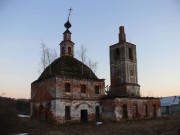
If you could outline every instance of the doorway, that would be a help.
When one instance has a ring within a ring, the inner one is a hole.
[[[96,110],[95,108],[96,112],[96,120],[99,121],[100,119],[100,110],[99,106],[96,106]]]
[[[88,120],[88,115],[87,110],[81,110],[81,122],[87,122]]]
[[[169,107],[170,106],[166,106],[166,114],[170,114]]]
[[[153,105],[153,116],[156,117],[156,105]]]
[[[40,105],[39,110],[39,118],[40,120],[45,121],[47,117],[46,114],[46,109],[42,106],[44,105]]]
[[[127,118],[127,105],[123,105],[122,109],[123,107],[123,118]]]

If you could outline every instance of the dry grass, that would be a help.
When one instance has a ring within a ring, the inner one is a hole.
[[[83,123],[63,124],[49,124],[44,122],[40,122],[33,120],[31,120],[23,122],[23,127],[22,127],[24,130],[32,135],[41,135],[39,134],[46,135],[121,135],[119,134],[126,135],[176,135],[180,135],[180,115],[176,115],[178,116],[168,116],[160,118],[154,119],[144,120],[140,120],[132,122],[124,121],[126,122],[105,122],[101,125],[95,125],[95,122]]]

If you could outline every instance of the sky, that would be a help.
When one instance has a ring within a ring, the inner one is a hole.
[[[137,53],[138,75],[138,82],[141,87],[141,95],[158,97],[180,95],[180,11],[180,0],[120,0],[0,0],[0,95],[3,96],[15,98],[30,98],[31,87],[31,83],[39,77],[41,50],[41,43],[44,42],[48,48],[56,49],[59,56],[59,44],[63,38],[63,32],[65,31],[64,24],[67,20],[68,10],[71,6],[73,10],[70,19],[72,26],[70,30],[72,33],[72,40],[75,44],[75,54],[82,44],[87,48],[87,56],[94,61],[98,61],[97,71],[96,73],[98,77],[106,79],[105,85],[110,85],[109,47],[110,46],[118,42],[119,26],[125,26],[126,40],[136,45]]]

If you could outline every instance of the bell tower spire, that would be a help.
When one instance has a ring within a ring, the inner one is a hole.
[[[64,26],[66,29],[64,33],[63,34],[63,41],[59,44],[60,46],[60,57],[65,56],[72,56],[73,58],[74,54],[74,44],[71,40],[71,35],[72,33],[68,30],[70,29],[72,25],[71,25],[70,21],[69,21],[72,10],[72,7],[71,9],[70,7],[67,21],[64,25]]]

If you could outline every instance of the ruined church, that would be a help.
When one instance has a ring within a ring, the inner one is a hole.
[[[105,91],[105,79],[99,79],[88,66],[84,64],[75,58],[74,57],[74,47],[75,43],[71,39],[71,34],[70,30],[71,24],[68,17],[67,21],[64,25],[66,29],[63,35],[63,39],[60,44],[60,57],[53,61],[42,73],[37,80],[33,81],[31,85],[31,117],[35,119],[42,120],[53,121],[58,123],[75,122],[83,122],[101,120],[108,120],[119,121],[125,119],[131,120],[132,119],[159,117],[161,116],[160,109],[160,101],[158,98],[148,97],[140,97],[140,86],[138,83],[137,64],[136,49],[136,45],[133,44],[126,41],[126,37],[123,25],[119,28],[119,39],[118,43],[110,46],[109,48],[110,54],[110,72],[111,84],[108,90],[109,91]]]

